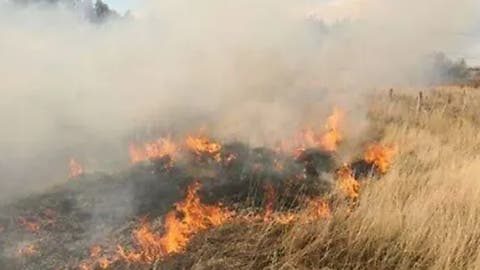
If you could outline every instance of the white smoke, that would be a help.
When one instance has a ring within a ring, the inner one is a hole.
[[[0,90],[2,94],[0,109],[1,135],[0,190],[27,191],[32,187],[44,186],[54,179],[63,180],[69,155],[77,155],[93,164],[108,163],[127,155],[124,137],[135,127],[151,124],[197,127],[205,123],[212,123],[212,131],[221,136],[231,136],[259,143],[275,139],[307,122],[321,123],[333,103],[352,109],[364,94],[374,87],[423,82],[427,79],[423,73],[422,58],[431,52],[459,47],[455,34],[469,29],[474,19],[475,1],[430,0],[426,1],[336,0],[324,4],[308,0],[296,1],[251,0],[241,1],[210,0],[201,2],[182,0],[147,1],[137,12],[136,19],[117,20],[100,25],[87,23],[67,9],[39,7],[14,7],[7,4],[0,5]]]

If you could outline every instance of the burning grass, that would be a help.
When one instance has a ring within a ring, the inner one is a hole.
[[[0,262],[11,269],[30,269],[34,265],[43,269],[318,269],[325,267],[333,269],[479,269],[480,210],[478,202],[480,187],[477,183],[480,121],[474,117],[480,97],[476,93],[450,88],[429,92],[420,110],[415,109],[415,95],[395,93],[392,98],[382,94],[370,104],[371,137],[357,152],[358,159],[342,160],[337,156],[341,143],[349,139],[341,131],[342,118],[347,117],[335,110],[323,129],[306,131],[299,137],[282,142],[279,147],[252,148],[240,143],[226,143],[204,136],[171,137],[129,147],[133,165],[126,171],[113,175],[86,175],[50,193],[32,197],[8,206],[0,217],[0,247],[4,250]],[[448,97],[466,93],[471,102]],[[17,243],[11,251],[5,243]],[[128,206],[132,211],[126,214],[124,208]],[[147,214],[149,219],[137,219]]]
[[[381,99],[372,104],[371,114],[375,127],[385,140],[399,142],[397,147],[374,145],[367,147],[363,162],[355,162],[355,168],[343,167],[336,173],[345,177],[345,186],[339,183],[341,194],[353,194],[350,198],[355,198],[356,205],[331,203],[331,218],[317,219],[310,223],[295,222],[288,225],[252,224],[244,225],[236,224],[210,232],[197,242],[193,241],[192,248],[180,258],[175,259],[175,269],[185,268],[208,269],[330,269],[479,269],[478,250],[480,211],[478,200],[480,193],[480,185],[474,180],[478,174],[479,126],[475,119],[467,117],[474,111],[478,111],[474,104],[479,100],[478,94],[468,93],[476,98],[471,104],[455,103],[441,103],[449,96],[463,93],[455,88],[438,90],[429,94],[427,103],[418,114],[410,105],[415,98],[407,95],[395,96],[392,101]],[[376,171],[379,181],[361,181],[355,184],[352,170],[360,168],[368,172],[361,175],[372,175],[370,171]],[[384,162],[397,153],[394,166]],[[208,243],[215,243],[215,249]]]
[[[210,206],[202,204],[198,195],[200,183],[196,182],[187,188],[187,195],[184,201],[175,204],[175,209],[166,214],[165,219],[165,231],[163,235],[159,235],[153,232],[149,224],[143,221],[141,226],[133,232],[134,237],[138,247],[138,251],[126,252],[123,247],[119,247],[120,258],[130,263],[135,263],[150,264],[167,256],[174,253],[179,253],[185,249],[193,235],[212,227],[220,226],[229,220],[232,214],[230,211],[222,209],[220,205],[214,206]],[[181,215],[181,218],[176,216]]]

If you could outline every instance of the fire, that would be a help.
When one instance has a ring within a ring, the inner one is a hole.
[[[92,267],[86,263],[82,263],[78,266],[79,270],[92,270]]]
[[[277,151],[291,152],[297,158],[308,148],[317,148],[329,152],[335,152],[338,146],[343,139],[343,137],[340,131],[340,122],[344,117],[344,113],[340,109],[334,108],[332,114],[328,117],[323,129],[320,130],[309,127],[304,128],[294,137],[291,143],[283,139],[277,147]]]
[[[106,269],[110,266],[111,262],[108,258],[104,257],[101,256],[102,252],[102,248],[101,247],[97,245],[98,246],[93,246],[90,251],[90,255],[91,259],[95,262],[93,263],[99,266],[97,267],[101,269]]]
[[[78,269],[83,270],[105,269],[108,269],[112,263],[118,260],[118,259],[117,255],[111,258],[107,258],[106,256],[102,256],[102,249],[100,246],[96,245],[90,249],[90,258],[83,262],[78,265]]]
[[[337,175],[337,186],[340,191],[348,198],[355,200],[358,198],[360,190],[360,185],[358,181],[354,178],[353,173],[351,169],[348,165],[344,165],[338,170]]]
[[[275,171],[279,172],[279,173],[283,171],[285,166],[284,167],[284,163],[281,160],[275,159],[273,161],[273,167]]]
[[[38,232],[40,228],[40,224],[38,221],[30,220],[27,219],[23,217],[20,217],[18,221],[20,225],[21,225],[28,231],[32,233]]]
[[[373,144],[368,147],[364,155],[364,160],[369,163],[375,165],[378,169],[380,173],[385,174],[387,171],[390,165],[394,155],[396,154],[397,150],[396,146],[386,146],[379,144]]]
[[[307,210],[310,216],[314,218],[315,219],[321,218],[325,218],[329,219],[332,216],[328,202],[323,199],[319,198],[317,199],[313,199],[308,202]]]
[[[339,108],[334,108],[333,113],[328,118],[325,127],[328,131],[322,135],[319,141],[319,144],[322,149],[326,151],[332,152],[336,151],[338,144],[342,141],[342,137],[339,130],[340,122],[343,117],[343,112],[338,109]]]
[[[98,265],[100,269],[108,269],[111,263],[110,260],[104,257],[103,257],[99,259],[98,260]]]
[[[290,224],[295,222],[297,223],[304,224],[320,219],[329,219],[332,217],[330,209],[328,202],[321,198],[316,198],[308,201],[305,209],[299,212],[289,212],[279,213],[274,215],[271,209],[267,203],[264,213],[263,218],[263,222],[271,222],[283,224]],[[253,221],[258,220],[260,216],[255,215],[252,217],[248,216],[244,218],[248,221]],[[272,196],[267,193],[266,197]]]
[[[236,155],[232,153],[228,153],[224,158],[223,160],[223,164],[226,166],[228,166],[232,164],[237,158],[237,156]]]
[[[318,134],[311,128],[305,128],[300,132],[300,136],[302,139],[302,146],[308,146],[306,147],[313,146],[314,146],[318,144]]]
[[[56,224],[56,218],[57,214],[56,211],[49,209],[47,209],[42,212],[44,220],[44,224],[47,225],[52,225]]]
[[[135,230],[133,233],[134,238],[139,248],[139,251],[128,252],[124,251],[123,247],[119,246],[118,251],[120,257],[129,262],[143,262],[150,263],[154,262],[157,258],[162,257],[166,255],[165,250],[163,246],[162,240],[162,236],[155,233],[151,228],[150,224],[146,223],[142,223],[141,227]]]
[[[129,148],[130,158],[130,162],[134,164],[142,161],[147,160],[146,153],[142,149],[138,149],[134,144],[130,144]]]
[[[220,153],[222,146],[218,143],[212,142],[207,138],[202,136],[196,137],[192,136],[188,136],[185,143],[187,148],[188,149],[196,154],[196,155],[201,156],[205,155],[212,156],[216,161],[220,161],[221,160]]]
[[[164,235],[166,250],[168,253],[177,252],[183,249],[188,242],[191,236],[200,231],[214,226],[218,226],[224,223],[230,219],[233,214],[229,211],[223,210],[220,205],[210,206],[202,204],[198,195],[198,191],[200,188],[200,182],[196,182],[188,188],[186,199],[182,202],[176,204],[176,211],[184,214],[183,219],[177,219],[173,212],[168,215],[166,221],[166,234]]]
[[[90,251],[90,256],[94,258],[96,258],[100,256],[102,251],[101,247],[99,246],[93,246]]]
[[[274,204],[277,196],[276,191],[273,185],[270,183],[265,186],[264,204],[264,208],[263,217],[260,215],[248,216],[244,217],[247,221],[262,220],[265,222],[271,222],[283,224],[289,224],[293,222],[307,223],[321,218],[331,218],[331,214],[328,202],[321,198],[312,199],[307,201],[305,211],[299,212],[294,212],[274,213]]]
[[[211,206],[202,204],[198,195],[200,183],[196,182],[187,188],[187,195],[184,201],[175,204],[176,209],[168,213],[165,218],[165,231],[163,235],[156,234],[147,222],[143,222],[139,229],[134,230],[133,235],[139,248],[139,251],[127,252],[121,247],[119,247],[118,254],[124,259],[130,262],[151,263],[164,257],[170,254],[181,252],[188,244],[192,236],[199,232],[208,228],[221,225],[228,221],[233,216],[230,211],[222,209],[220,205]],[[182,217],[177,217],[179,213]]]
[[[299,214],[291,212],[286,212],[288,213],[283,213],[275,217],[274,222],[282,224],[289,224],[297,220]]]
[[[299,213],[294,213],[290,212],[284,213],[276,217],[275,221],[282,224],[288,224],[293,222],[297,222],[301,224],[309,223],[310,222],[321,219],[330,219],[332,216],[328,202],[321,198],[316,198],[308,201],[307,205],[305,210]]]
[[[33,244],[28,244],[23,247],[19,248],[16,253],[18,257],[19,256],[32,256],[38,253],[38,251],[35,245]]]
[[[161,138],[156,141],[150,143],[146,143],[140,147],[131,144],[129,148],[130,156],[131,163],[136,163],[149,160],[154,160],[161,159],[165,157],[169,157],[173,159],[176,155],[178,151],[176,143],[172,141],[169,137],[165,138]]]
[[[69,162],[69,178],[73,178],[78,177],[84,174],[83,166],[73,158],[71,158]]]

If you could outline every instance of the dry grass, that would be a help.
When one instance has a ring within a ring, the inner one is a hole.
[[[314,224],[304,225],[280,226],[249,224],[232,224],[200,236],[191,245],[186,253],[164,264],[167,269],[320,269],[324,267],[332,269],[480,269],[480,156],[480,121],[477,117],[480,113],[480,94],[474,89],[462,89],[454,87],[445,87],[425,92],[424,107],[416,112],[416,95],[396,93],[392,100],[385,96],[372,103],[370,115],[375,130],[382,134],[382,141],[389,143],[394,142],[398,144],[399,150],[394,166],[380,181],[372,181],[364,184],[358,207],[350,214],[342,207],[335,208],[332,220],[320,220]]]

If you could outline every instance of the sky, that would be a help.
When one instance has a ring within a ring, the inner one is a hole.
[[[480,18],[478,23],[479,27],[468,33],[457,33],[459,39],[467,45],[460,51],[456,51],[446,52],[446,54],[454,58],[464,58],[471,64],[476,65],[480,65]],[[358,0],[312,0],[312,2],[331,4],[331,9],[327,10],[333,14],[323,14],[326,17],[330,17],[327,15],[332,15],[334,17],[348,17],[354,15],[356,8],[351,7],[360,6],[366,1]],[[110,6],[122,14],[129,10],[135,11],[135,9],[139,7],[139,3],[143,0],[103,0]],[[480,4],[478,7],[480,13]],[[348,9],[343,8],[348,6]]]
[[[128,10],[130,9],[134,9],[140,0],[106,0],[103,2],[106,2],[110,6],[121,13],[123,13]]]

